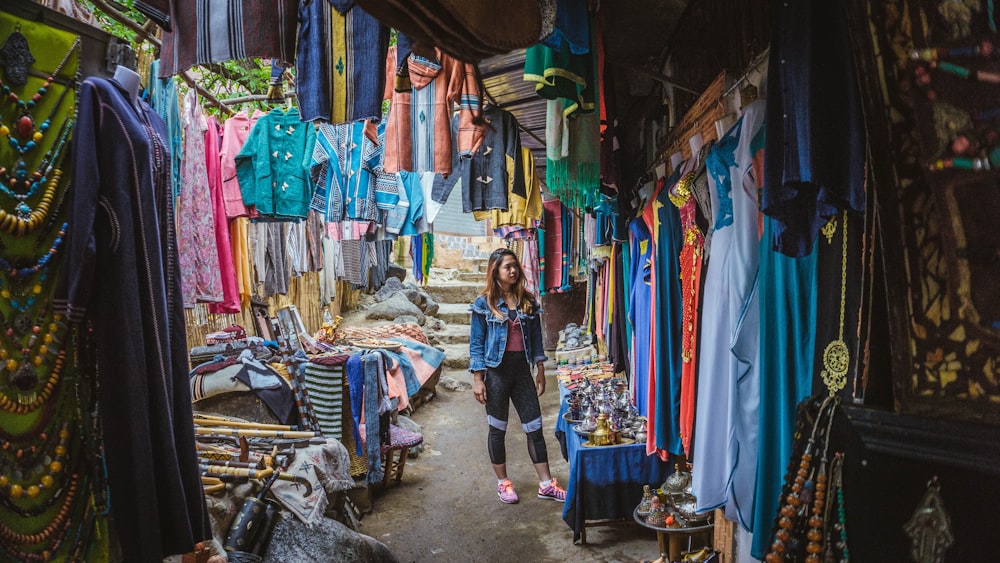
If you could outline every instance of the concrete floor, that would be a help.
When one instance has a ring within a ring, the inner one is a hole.
[[[561,517],[563,504],[535,498],[537,480],[513,407],[507,441],[508,473],[522,499],[518,505],[501,504],[496,493],[496,482],[486,449],[485,408],[476,402],[470,389],[452,393],[438,386],[438,397],[416,410],[412,418],[423,427],[426,450],[417,458],[408,460],[401,485],[374,493],[373,512],[364,516],[360,531],[385,543],[405,563],[442,562],[559,562],[564,561],[606,563],[649,561],[658,557],[655,533],[633,523],[625,526],[588,528],[587,545],[572,544],[572,531]],[[558,391],[552,368],[546,392],[541,398],[545,433],[552,473],[565,485],[569,464],[563,460],[553,431],[558,410]],[[471,383],[468,371],[456,371],[443,374]]]

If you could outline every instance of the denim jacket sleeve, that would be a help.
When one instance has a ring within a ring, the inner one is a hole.
[[[487,326],[486,319],[484,315],[477,306],[479,300],[470,307],[471,314],[470,355],[469,372],[486,371],[485,356],[485,347],[487,335]]]
[[[548,359],[544,352],[544,347],[542,335],[542,322],[541,317],[542,311],[539,305],[534,317],[535,322],[531,323],[531,329],[528,337],[531,340],[530,347],[533,356],[530,360],[530,364],[533,366],[539,362],[543,362]]]

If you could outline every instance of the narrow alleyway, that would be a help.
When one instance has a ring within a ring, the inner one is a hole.
[[[418,458],[408,461],[402,484],[376,493],[373,512],[363,517],[360,531],[385,543],[404,563],[443,562],[635,562],[657,558],[657,546],[654,533],[635,525],[589,528],[587,545],[573,545],[571,530],[561,518],[562,504],[535,498],[537,480],[513,411],[507,439],[509,474],[521,497],[520,504],[506,505],[497,500],[496,485],[485,447],[487,429],[483,407],[473,399],[471,390],[447,391],[439,386],[437,397],[416,411],[412,418],[423,427],[426,449]],[[553,474],[565,484],[569,466],[562,458],[553,432],[558,409],[558,393],[553,376],[541,401],[546,439]],[[466,371],[453,370],[442,374],[463,381],[471,381]]]

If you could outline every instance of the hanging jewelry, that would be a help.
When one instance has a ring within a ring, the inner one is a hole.
[[[81,43],[79,38],[77,38],[56,68],[51,74],[47,76],[46,80],[43,84],[32,97],[26,100],[22,100],[16,93],[12,92],[11,85],[18,86],[25,84],[7,84],[0,80],[0,90],[9,102],[15,104],[19,111],[23,113],[29,112],[45,95],[70,58],[79,48]]]
[[[812,492],[812,478],[815,474],[812,464],[818,438],[823,439],[818,434],[826,415],[832,419],[836,401],[835,397],[826,397],[821,404],[808,441],[802,456],[792,485],[779,512],[780,516],[775,534],[775,538],[764,560],[767,563],[783,563],[786,559],[786,555],[798,550],[798,539],[794,536],[796,524],[806,512]]]
[[[831,502],[828,506],[827,513],[836,517],[836,522],[832,527],[828,527],[828,538],[826,548],[827,560],[842,563],[849,563],[850,557],[847,541],[846,518],[843,492],[842,471],[844,459],[844,453],[837,452],[831,465],[831,479],[830,498]],[[836,556],[838,552],[840,556],[838,560]]]
[[[836,216],[833,216],[821,229],[822,234],[826,237],[828,244],[832,244],[832,240],[837,230],[837,223]]]
[[[807,490],[814,489],[814,498],[811,509],[812,515],[807,522],[809,529],[806,535],[808,542],[806,546],[806,563],[820,563],[820,555],[823,550],[824,527],[825,521],[824,514],[824,508],[827,498],[827,490],[828,476],[827,472],[828,462],[827,456],[830,443],[830,436],[836,407],[839,401],[835,396],[828,417],[824,440],[823,452],[820,464],[815,477],[815,485],[807,484]]]
[[[8,125],[0,124],[0,134],[8,138],[8,143],[14,150],[23,155],[31,151],[40,143],[51,126],[51,122],[69,91],[73,90],[74,81],[67,84],[51,109],[48,116],[35,130],[35,124],[30,115],[25,111],[14,123],[13,132]],[[13,133],[25,141],[23,145],[11,134]]]
[[[25,278],[45,270],[48,266],[51,260],[57,253],[60,247],[68,227],[68,223],[64,223],[53,242],[48,252],[39,258],[33,266],[29,266],[17,268],[0,255],[0,271],[2,271],[12,278]],[[10,295],[0,290],[0,295],[6,299],[11,299]],[[41,293],[39,290],[36,294]]]
[[[15,86],[23,86],[27,81],[28,69],[37,60],[33,57],[27,38],[20,32],[20,24],[18,23],[13,31],[7,38],[4,44],[0,49],[0,55],[3,59],[5,68],[5,76],[8,82]]]
[[[920,503],[909,520],[903,528],[911,543],[910,552],[911,558],[918,563],[941,563],[945,558],[945,553],[955,540],[951,529],[950,518],[945,508],[940,492],[940,484],[936,475],[927,485],[927,489]]]
[[[46,184],[47,176],[60,161],[62,156],[62,151],[68,142],[73,123],[68,116],[63,122],[57,140],[49,149],[38,164],[34,173],[29,176],[23,159],[19,159],[12,174],[6,167],[0,166],[0,192],[12,198],[22,202],[34,195],[40,185]],[[4,127],[0,127],[1,133]]]
[[[50,372],[49,377],[41,391],[36,393],[34,400],[28,403],[23,403],[19,400],[13,400],[0,391],[0,409],[9,413],[21,415],[31,413],[45,403],[52,394],[59,382],[65,362],[65,352],[60,352],[56,359]]]
[[[42,225],[55,196],[55,192],[62,177],[62,170],[54,169],[37,206],[24,218],[0,209],[0,230],[19,237],[29,234]]]
[[[832,397],[846,386],[847,380],[847,375],[850,365],[850,352],[844,340],[845,311],[846,305],[847,267],[848,225],[848,214],[846,209],[843,213],[841,276],[839,327],[839,334],[837,339],[829,343],[824,350],[823,359],[824,370],[820,374],[823,381]]]
[[[38,473],[42,473],[41,477],[37,479],[37,483],[32,480],[30,484],[16,482],[18,475],[0,474],[0,492],[15,500],[25,497],[31,499],[38,497],[42,491],[53,488],[63,472],[68,452],[70,433],[68,429],[68,422],[64,422],[58,434],[59,442],[53,450],[51,458],[47,462],[40,465]],[[0,531],[0,537],[2,537],[2,531]]]

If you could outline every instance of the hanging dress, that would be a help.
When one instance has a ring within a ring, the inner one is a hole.
[[[178,226],[178,250],[180,258],[181,285],[185,307],[190,308],[198,302],[222,302],[223,296],[216,239],[212,198],[207,169],[205,146],[206,119],[198,103],[196,94],[192,89],[185,97],[183,116],[185,134],[184,143],[184,156],[181,172],[182,187],[177,206]]]

